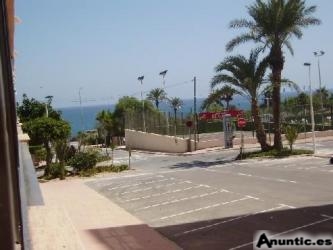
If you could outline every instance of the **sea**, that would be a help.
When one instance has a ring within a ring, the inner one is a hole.
[[[58,108],[57,110],[61,111],[63,119],[69,122],[71,126],[71,132],[72,136],[76,136],[78,132],[84,130],[91,130],[96,128],[96,114],[103,110],[108,110],[113,111],[115,107],[115,104],[110,104],[108,105],[85,106],[79,107],[70,107]],[[250,106],[248,100],[241,96],[236,96],[230,104],[235,106],[239,109],[248,110]],[[185,115],[193,112],[194,103],[193,99],[186,99],[182,101],[184,103],[180,111]],[[172,112],[173,110],[165,103],[161,103],[159,107],[161,111],[166,112]],[[197,112],[201,112],[200,108],[204,99],[199,97],[197,100]],[[80,120],[82,116],[82,121]]]

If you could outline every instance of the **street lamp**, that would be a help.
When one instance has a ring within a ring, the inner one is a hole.
[[[325,54],[325,52],[321,50],[322,51],[317,51],[313,52],[315,57],[317,57],[318,74],[319,76],[319,87],[320,103],[322,115],[322,126],[324,122],[323,109],[324,111],[323,104],[323,97],[322,88],[321,77],[320,64],[320,60],[319,58]]]
[[[158,74],[162,76],[163,80],[163,90],[165,87],[165,76],[168,70],[163,70],[165,71],[162,71]]]
[[[312,96],[311,79],[311,63],[304,63],[304,66],[308,67],[309,86],[310,96],[310,106],[311,120],[312,134],[313,150],[315,154],[316,152],[315,133],[315,123],[314,118],[313,103]]]
[[[143,82],[144,76],[139,76],[137,79],[140,81],[141,85],[141,94],[142,110],[143,108],[142,112],[143,126],[143,131],[146,132],[145,117],[144,105],[143,94],[142,87],[143,89]]]
[[[165,90],[165,76],[168,70],[163,70],[165,71],[162,71],[158,74],[162,76],[162,82],[164,92]],[[166,131],[167,135],[169,135],[169,123],[168,114],[167,110],[165,114],[166,118],[166,128],[167,126]]]

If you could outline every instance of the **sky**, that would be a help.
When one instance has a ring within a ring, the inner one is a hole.
[[[186,99],[193,98],[193,76],[197,77],[197,96],[204,99],[210,91],[210,81],[214,74],[214,67],[227,56],[241,54],[248,57],[250,50],[256,46],[250,43],[238,46],[230,53],[225,50],[226,43],[239,34],[241,30],[228,29],[229,22],[237,18],[249,18],[245,8],[254,0],[223,1],[219,0],[170,0],[166,1],[156,0],[56,0],[16,0],[16,14],[22,21],[16,26],[15,41],[16,55],[15,64],[17,97],[19,101],[23,93],[42,101],[49,95],[54,96],[53,103],[56,107],[78,106],[79,94],[81,94],[83,105],[95,105],[116,103],[118,99],[125,95],[133,96],[139,98],[142,90],[144,95],[153,88],[162,87],[162,78],[158,73],[168,69],[165,80],[167,96]],[[323,86],[333,89],[333,70],[329,70],[333,64],[333,35],[332,29],[333,19],[333,1],[318,0],[316,1],[307,1],[307,5],[317,5],[315,16],[321,20],[323,24],[305,29],[302,40],[292,39],[294,57],[287,50],[285,56],[286,62],[284,67],[283,76],[297,83],[301,88],[309,86],[308,69],[303,66],[304,62],[310,62],[312,88],[319,88],[317,61],[312,52],[322,50],[326,53],[320,57],[320,67]],[[136,79],[144,74],[143,86]]]

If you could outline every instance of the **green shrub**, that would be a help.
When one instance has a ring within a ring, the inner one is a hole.
[[[60,178],[61,180],[65,179],[65,169],[63,164],[57,163],[51,163],[50,165],[45,168],[45,177],[48,179]]]
[[[74,155],[68,162],[74,169],[74,170],[80,172],[78,171],[90,169],[94,167],[95,166],[97,162],[98,156],[97,152],[93,151],[89,151],[85,152],[79,152]]]
[[[243,153],[241,157],[240,153],[236,158],[236,160],[239,160],[249,158],[265,157],[270,158],[280,158],[287,157],[293,155],[312,154],[313,154],[313,150],[297,149],[291,150],[287,148],[284,148],[280,151],[278,151],[274,149],[269,151],[261,152],[263,151],[256,151]]]
[[[129,170],[128,165],[118,165],[116,166],[111,165],[107,166],[99,166],[88,169],[81,170],[79,173],[80,176],[83,177],[89,177],[99,173],[106,172],[120,172],[125,170]]]
[[[287,125],[285,128],[285,136],[287,140],[290,147],[291,152],[293,149],[293,145],[296,140],[298,136],[298,130],[295,126]]]

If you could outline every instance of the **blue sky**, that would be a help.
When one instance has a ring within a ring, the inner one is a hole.
[[[209,82],[214,74],[214,68],[226,55],[241,54],[248,56],[252,44],[239,46],[231,53],[226,53],[224,44],[241,32],[228,29],[229,22],[236,18],[247,17],[246,6],[254,1],[244,0],[232,1],[210,0],[170,0],[166,1],[150,0],[131,1],[127,0],[54,0],[16,0],[16,14],[23,22],[16,27],[16,86],[18,98],[24,93],[41,100],[47,95],[54,95],[54,105],[60,107],[77,105],[79,88],[86,105],[107,104],[116,102],[118,98],[124,95],[133,95],[140,98],[141,86],[137,80],[137,76],[144,75],[143,92],[163,85],[159,71],[167,69],[166,82],[166,91],[171,97],[191,98],[193,94],[193,86],[191,80],[196,75],[198,97],[206,97],[209,92]],[[323,85],[333,89],[333,72],[330,67],[333,63],[333,43],[331,27],[333,23],[333,1],[319,0],[315,1],[307,1],[308,6],[314,4],[319,6],[315,16],[322,20],[322,25],[306,29],[302,40],[292,40],[295,55],[291,56],[287,51],[284,76],[296,82],[302,87],[308,84],[307,72],[302,63],[312,62],[312,82],[314,88],[318,87],[318,73],[316,59],[313,55],[314,50],[325,50],[325,55],[320,58]]]

